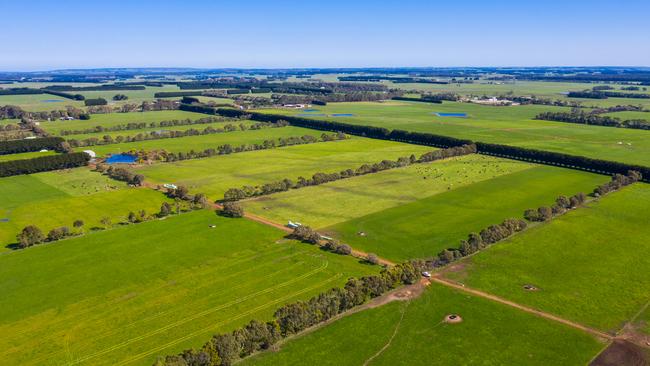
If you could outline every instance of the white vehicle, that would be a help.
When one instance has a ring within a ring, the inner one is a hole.
[[[421,273],[423,277],[430,278],[431,276],[431,274],[427,271],[425,271]]]
[[[294,229],[298,227],[302,226],[302,224],[298,222],[293,222],[290,220],[289,220],[286,226],[290,228]]]

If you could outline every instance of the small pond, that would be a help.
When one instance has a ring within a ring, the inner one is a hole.
[[[317,112],[320,110],[316,109],[303,109],[303,112]]]
[[[117,154],[110,156],[105,162],[109,164],[113,164],[120,163],[128,164],[135,163],[136,161],[136,156],[135,156],[128,154]]]
[[[348,113],[338,113],[336,114],[331,114],[331,117],[350,117],[354,116],[354,114]]]
[[[436,116],[441,117],[463,117],[461,118],[467,117],[467,114],[465,113],[434,113]]]
[[[55,99],[46,99],[48,100],[43,100],[40,102],[47,103],[52,103],[63,102],[63,100]]]

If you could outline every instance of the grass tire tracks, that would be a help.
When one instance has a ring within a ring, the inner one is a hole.
[[[133,343],[195,320],[204,316],[208,315],[217,311],[225,309],[261,295],[269,293],[309,277],[326,269],[329,265],[329,261],[323,261],[320,267],[292,279],[271,287],[252,293],[229,302],[198,313],[192,316],[175,322],[130,339],[124,341],[102,350],[83,357],[67,364],[70,365],[75,365],[103,355],[127,346]]]
[[[391,336],[386,344],[373,355],[364,362],[362,366],[366,366],[372,362],[376,358],[380,356],[385,350],[389,348],[397,334],[404,317],[405,313],[407,312],[410,301],[408,301],[402,310],[400,318],[397,323]]]

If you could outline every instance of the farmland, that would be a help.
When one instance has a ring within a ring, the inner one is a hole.
[[[222,218],[209,211],[201,211],[101,232],[0,256],[0,289],[4,295],[0,300],[4,312],[0,325],[0,334],[13,334],[0,340],[0,354],[5,363],[27,365],[55,364],[86,365],[151,364],[157,355],[172,353],[203,342],[212,333],[235,328],[252,319],[269,318],[275,309],[286,302],[308,297],[325,289],[343,284],[348,276],[372,273],[373,267],[359,265],[351,258],[325,253],[309,246],[288,241],[278,242],[283,232],[249,221]]]
[[[36,152],[20,153],[14,154],[0,155],[0,162],[6,161],[26,159],[30,159],[42,156],[44,156],[53,155],[57,153],[53,151],[49,151],[45,152]]]
[[[548,224],[533,228],[528,231],[464,261],[461,269],[448,273],[449,277],[473,287],[610,332],[616,332],[640,310],[650,299],[649,263],[650,251],[645,239],[650,231],[646,211],[650,201],[650,190],[647,185],[636,185],[605,197],[586,208],[570,212]],[[540,291],[525,291],[521,288],[526,284],[533,284]]]
[[[191,191],[203,192],[213,199],[221,199],[226,189],[248,185],[258,185],[287,178],[295,181],[300,176],[310,177],[317,172],[335,172],[350,168],[354,169],[365,163],[375,163],[385,159],[396,159],[402,156],[417,155],[431,150],[430,147],[419,146],[354,137],[347,140],[286,147],[269,150],[254,151],[208,158],[161,164],[144,167],[138,171],[154,183],[170,182],[187,186]]]
[[[551,110],[568,112],[569,108],[532,105],[502,107],[486,106],[468,103],[445,102],[441,104],[390,101],[381,103],[332,103],[324,107],[320,107],[312,114],[324,114],[328,116],[315,116],[314,119],[327,119],[341,122],[420,132],[425,132],[491,143],[497,143],[618,161],[634,164],[650,165],[650,142],[647,131],[643,131],[596,126],[577,125],[569,123],[542,121],[533,119],[538,113]],[[261,110],[264,112],[308,116],[300,111],[281,109],[283,110]],[[449,113],[466,113],[468,118],[439,117],[433,114],[438,112]],[[354,116],[331,117],[332,114],[349,114]]]
[[[1,251],[6,250],[4,246],[15,242],[17,234],[27,225],[36,225],[46,232],[51,229],[61,226],[71,227],[74,220],[81,219],[85,221],[86,229],[105,226],[99,223],[102,218],[107,217],[115,224],[125,220],[130,211],[144,210],[151,214],[158,211],[162,202],[167,200],[162,194],[151,190],[136,188],[127,188],[125,183],[115,181],[85,168],[2,178],[2,189],[0,193],[0,218],[7,220],[0,223],[0,237]]]
[[[527,169],[500,176],[444,192],[406,204],[367,215],[323,229],[323,231],[329,233],[354,247],[396,260],[400,260],[432,256],[449,247],[454,247],[470,233],[475,232],[508,218],[522,218],[526,209],[552,204],[556,197],[563,194],[569,196],[582,191],[591,191],[596,185],[606,181],[601,176],[543,166],[532,166]]]
[[[395,365],[407,360],[413,365],[443,365],[482,364],[486,359],[491,364],[560,365],[574,365],[585,364],[603,348],[603,344],[591,336],[555,323],[482,299],[468,296],[434,284],[419,298],[408,302],[396,301],[386,305],[357,313],[303,336],[291,340],[281,345],[279,352],[266,352],[252,358],[244,365],[302,365],[307,364],[330,365],[361,365],[375,355],[371,365]],[[457,324],[447,324],[442,321],[449,314],[459,314],[464,321]],[[396,328],[395,337],[388,341]],[[384,346],[389,346],[380,353]]]

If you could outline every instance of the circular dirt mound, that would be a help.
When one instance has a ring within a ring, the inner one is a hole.
[[[455,314],[450,314],[446,316],[444,320],[447,323],[457,323],[462,322],[462,318],[459,315]]]

